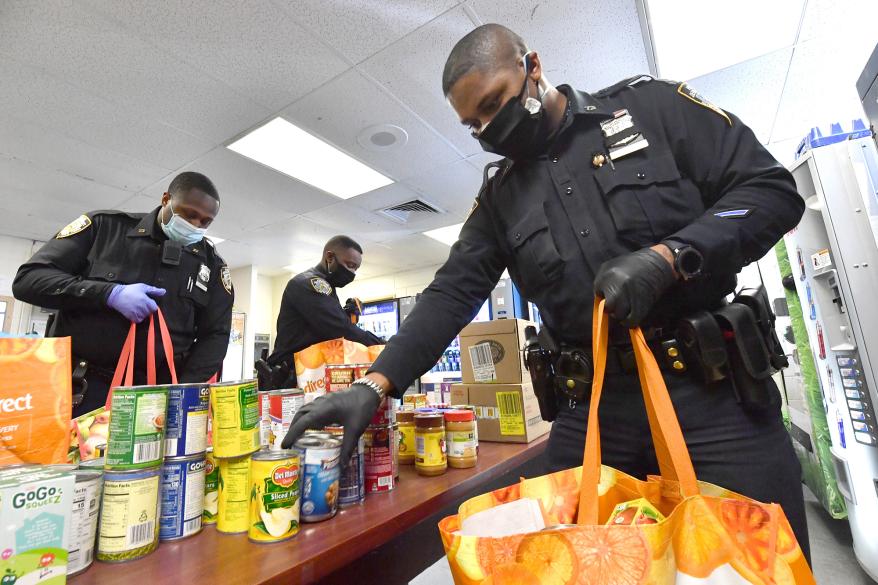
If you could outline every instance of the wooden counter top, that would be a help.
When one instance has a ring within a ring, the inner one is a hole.
[[[543,453],[547,445],[548,435],[528,444],[481,443],[477,467],[470,469],[450,469],[442,476],[428,478],[417,475],[413,466],[401,466],[400,482],[393,492],[368,496],[364,504],[341,510],[335,518],[321,523],[303,524],[300,533],[291,540],[273,544],[256,544],[248,541],[246,534],[230,535],[219,533],[214,526],[207,527],[199,534],[181,541],[162,543],[156,552],[142,559],[121,564],[95,563],[84,573],[71,579],[72,585],[143,585],[217,583],[228,585],[311,583],[360,558],[469,492],[477,492],[480,485],[486,484]]]

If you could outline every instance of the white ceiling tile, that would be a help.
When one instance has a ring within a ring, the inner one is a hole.
[[[277,0],[276,4],[283,6],[302,23],[321,36],[324,41],[338,50],[354,63],[361,61],[431,20],[455,5],[458,0],[397,0],[387,1],[365,0],[326,0],[319,2],[304,0]]]
[[[279,220],[336,203],[339,199],[264,166],[223,147],[219,147],[184,167],[180,171],[197,171],[209,177],[216,186],[221,198],[221,208],[213,227],[221,237],[228,236],[235,240],[239,232],[270,224]],[[149,187],[145,193],[156,198],[166,190],[176,172]]]
[[[878,39],[878,29],[865,27],[862,34],[829,39],[812,40],[798,45],[794,51],[793,57],[775,126],[771,138],[772,142],[804,137],[812,127],[818,126],[827,129],[831,122],[841,122],[848,128],[852,119],[864,116],[855,84]]]
[[[793,138],[782,141],[766,144],[767,150],[782,164],[786,167],[792,166],[796,159],[795,153],[801,140],[798,138]]]
[[[503,157],[493,153],[483,151],[465,158],[467,159],[465,160],[481,173],[483,173],[485,166],[490,163],[502,160]]]
[[[169,170],[132,157],[68,137],[54,130],[35,123],[6,117],[0,111],[0,152],[11,153],[17,158],[33,162],[49,170],[89,179],[102,184],[129,191],[136,191],[145,187],[166,174]]]
[[[338,234],[345,234],[356,240],[383,241],[394,236],[397,232],[405,230],[406,226],[400,224],[362,207],[351,201],[345,201],[304,214],[304,217],[330,230],[334,230]],[[410,229],[405,233],[411,233]]]
[[[689,85],[716,105],[733,113],[752,129],[762,143],[768,143],[783,90],[785,76],[790,64],[792,49],[783,49],[773,53],[693,79]]]
[[[476,170],[469,162],[462,160],[435,169],[406,181],[413,189],[429,201],[433,202],[442,208],[452,216],[446,221],[445,225],[452,223],[454,218],[462,220],[470,210],[482,184],[482,173]]]
[[[820,37],[864,36],[874,35],[874,26],[857,26],[857,23],[868,23],[872,25],[878,21],[878,3],[873,0],[824,0],[807,0],[807,5],[799,37],[800,42]]]
[[[347,69],[349,65],[336,53],[320,42],[318,38],[296,23],[291,15],[277,5],[267,2],[238,2],[234,0],[213,1],[207,11],[203,3],[191,0],[171,0],[156,2],[85,0],[92,9],[112,18],[129,32],[154,46],[172,53],[180,60],[223,82],[241,94],[274,111],[291,103]],[[181,99],[194,99],[188,86],[177,88]]]
[[[15,83],[0,83],[0,98],[6,117],[32,122],[90,145],[116,152],[168,169],[176,168],[208,151],[213,145],[208,142],[160,122],[143,117],[137,111],[104,99],[93,93],[52,77],[37,69],[0,57],[0,79],[15,80]]]
[[[221,142],[267,117],[271,112],[221,82],[156,48],[117,24],[83,9],[82,5],[69,1],[53,2],[51,10],[38,10],[29,2],[15,3],[0,20],[0,51],[8,58],[27,64],[92,94],[137,112],[139,116],[153,119],[213,143]],[[30,42],[37,35],[52,39],[46,43]]]
[[[545,74],[550,82],[556,85],[567,83],[578,89],[594,91],[631,76],[649,72],[635,0],[612,0],[584,2],[580,0],[472,0],[471,4],[482,21],[502,23],[523,37],[529,48],[539,53]]]
[[[399,104],[380,87],[355,70],[350,70],[294,104],[282,112],[283,117],[329,142],[397,181],[460,158],[459,154],[433,131]],[[380,124],[391,124],[403,128],[408,134],[408,144],[392,150],[376,151],[365,149],[357,141],[357,137],[364,128]]]
[[[448,257],[451,248],[422,235],[412,235],[394,241],[391,245],[384,247],[377,246],[370,249],[370,258],[378,263],[395,267],[397,272],[444,263]]]
[[[367,60],[360,67],[412,108],[466,156],[481,151],[479,144],[459,122],[457,115],[446,101],[441,88],[442,75],[445,62],[454,44],[475,27],[462,6],[448,12]]]

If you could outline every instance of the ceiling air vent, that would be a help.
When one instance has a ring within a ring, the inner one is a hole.
[[[444,213],[444,211],[432,204],[420,199],[415,199],[377,211],[381,214],[399,223],[406,223],[410,221],[413,216],[420,216],[424,214],[437,214]]]

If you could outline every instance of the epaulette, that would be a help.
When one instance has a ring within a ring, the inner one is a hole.
[[[654,81],[653,76],[643,74],[628,78],[598,91],[593,94],[596,97],[604,97],[613,95],[624,89],[631,87],[635,87],[642,84]]]

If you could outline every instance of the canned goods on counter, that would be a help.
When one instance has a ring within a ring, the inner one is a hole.
[[[369,426],[364,433],[365,444],[364,463],[365,487],[367,494],[390,492],[395,486],[395,479],[393,473],[393,428],[389,425],[383,426]]]
[[[213,456],[212,448],[207,448],[205,459],[204,506],[202,520],[202,525],[212,525],[217,522],[218,508],[218,485],[219,471],[217,461]]]
[[[107,562],[123,562],[141,558],[156,550],[159,542],[159,530],[158,521],[161,468],[157,466],[149,469],[130,471],[105,471],[97,551],[97,560]]]
[[[89,460],[80,462],[79,469],[94,469],[103,471],[105,466],[105,461],[104,457],[100,457],[93,459]]]
[[[269,392],[269,418],[270,422],[269,445],[271,449],[280,450],[282,442],[289,428],[296,413],[304,406],[305,400],[304,391],[300,389],[282,389]]]
[[[165,439],[165,457],[184,457],[203,453],[207,445],[207,424],[210,390],[207,384],[178,384],[168,386],[168,408]]]
[[[67,575],[76,575],[86,570],[92,563],[94,559],[96,540],[103,485],[103,470],[82,468],[73,472],[76,478],[73,501],[72,518],[72,529],[70,533],[70,544],[67,568]]]
[[[365,438],[361,435],[358,440],[357,446],[352,454],[347,466],[341,470],[338,502],[340,507],[346,507],[364,502],[366,492],[365,487]],[[342,426],[331,426],[325,428],[325,432],[338,439],[342,440],[344,431]]]
[[[316,522],[328,519],[335,515],[337,510],[340,474],[340,461],[341,441],[333,437],[314,435],[305,435],[296,442],[295,447],[299,455],[302,477],[301,512],[301,522]]]
[[[262,449],[251,457],[251,471],[250,510],[248,536],[251,541],[259,543],[271,543],[286,540],[296,535],[299,530],[300,498],[301,481],[298,452],[291,450],[274,450]]]
[[[385,396],[382,400],[378,408],[370,421],[370,426],[382,426],[392,424],[395,422],[395,416],[394,399]]]
[[[260,448],[269,446],[270,442],[271,423],[270,416],[270,391],[266,390],[259,390],[257,395],[259,407],[259,436]]]
[[[219,474],[218,479],[218,503],[217,530],[226,533],[243,533],[249,530],[249,501],[250,479],[250,455],[237,458],[218,459]]]
[[[212,443],[215,458],[241,457],[259,449],[259,421],[257,389],[256,380],[248,380],[211,385],[210,395],[212,415]]]
[[[138,386],[136,387],[118,387],[113,390],[108,442],[105,463],[106,469],[118,470],[143,469],[159,465],[163,457],[164,435],[168,396],[168,386]]]
[[[160,523],[160,539],[164,541],[181,539],[198,533],[202,528],[202,517],[204,509],[205,455],[200,454],[188,457],[167,458],[163,464]]]

